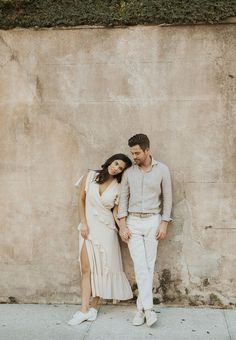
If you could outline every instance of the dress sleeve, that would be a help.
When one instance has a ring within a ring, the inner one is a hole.
[[[121,187],[120,189],[120,184],[118,184],[117,189],[117,190],[114,203],[115,205],[119,205],[120,195],[120,191]]]
[[[75,183],[74,185],[78,188],[79,188],[81,183],[84,176],[83,174],[80,178],[79,176],[79,178]]]
[[[85,186],[85,191],[86,193],[90,184],[93,180],[95,175],[95,172],[90,170],[89,172],[88,170]],[[78,189],[79,188],[81,184],[84,177],[84,175],[82,175],[75,183],[75,185]]]
[[[115,202],[114,201],[115,205],[117,205],[119,204],[119,195],[116,195]]]
[[[90,183],[94,180],[96,173],[95,171],[90,170],[88,173],[85,185],[85,192],[87,192],[89,187]]]

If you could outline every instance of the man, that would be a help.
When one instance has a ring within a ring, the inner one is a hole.
[[[120,235],[123,241],[128,243],[129,250],[133,261],[136,280],[139,292],[137,303],[137,312],[133,320],[133,325],[138,326],[146,322],[149,327],[157,321],[156,313],[152,311],[153,303],[152,289],[154,268],[156,259],[158,241],[165,238],[168,224],[171,220],[170,216],[172,203],[171,179],[168,167],[162,163],[153,159],[150,153],[150,142],[147,136],[143,134],[137,134],[129,139],[128,144],[135,164],[125,172],[122,179],[121,188],[120,200],[118,212],[118,217],[120,221]]]

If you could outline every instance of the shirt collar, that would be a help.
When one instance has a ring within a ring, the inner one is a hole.
[[[151,161],[152,159],[151,164],[151,166],[157,165],[158,163],[151,155]]]
[[[158,165],[158,162],[151,156],[150,155],[151,159],[151,167],[155,166],[153,165]],[[136,164],[133,165],[139,168],[140,167]]]

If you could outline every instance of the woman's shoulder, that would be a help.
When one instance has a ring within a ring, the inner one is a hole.
[[[93,170],[89,169],[83,174],[83,175],[79,177],[79,178],[75,183],[75,185],[78,189],[82,183],[85,183],[92,182],[95,178],[97,174],[97,172]]]
[[[89,182],[90,180],[91,182],[95,180],[95,179],[98,174],[98,172],[94,170],[90,169],[89,168],[86,175]]]

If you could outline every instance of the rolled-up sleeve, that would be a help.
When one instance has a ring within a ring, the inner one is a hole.
[[[117,217],[120,219],[128,216],[128,207],[129,195],[130,193],[128,179],[127,172],[125,171],[122,177],[122,179],[120,191],[120,196],[118,208],[118,213]]]
[[[168,168],[169,167],[164,166],[166,167],[163,169],[162,188],[163,207],[162,212],[162,220],[167,221],[172,221],[171,215],[172,203],[172,188],[170,172]]]

